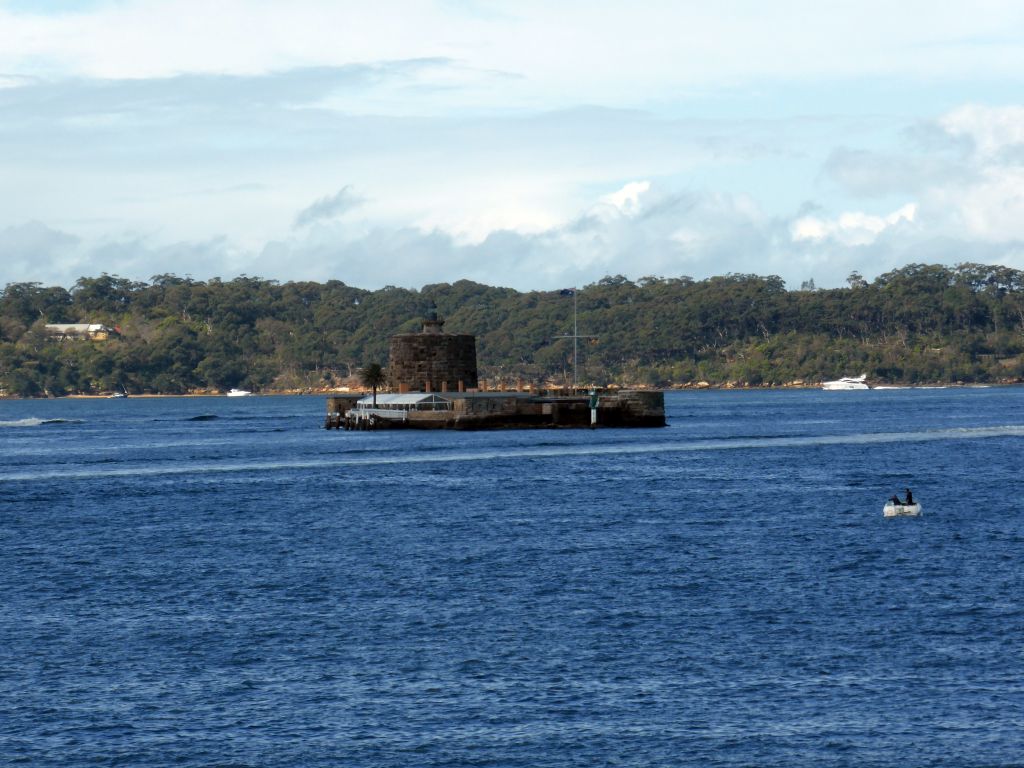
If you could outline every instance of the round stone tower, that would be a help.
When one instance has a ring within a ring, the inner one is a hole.
[[[444,320],[438,318],[436,307],[431,307],[423,321],[422,332],[394,335],[390,341],[389,366],[388,373],[392,390],[398,392],[420,392],[459,391],[478,387],[475,336],[468,334],[452,334],[443,332]]]

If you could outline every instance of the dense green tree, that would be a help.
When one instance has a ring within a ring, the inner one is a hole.
[[[15,282],[0,291],[0,386],[8,393],[28,395],[110,391],[124,386],[132,392],[182,392],[238,386],[261,389],[323,387],[355,375],[361,360],[385,360],[391,334],[416,330],[427,307],[434,303],[447,322],[446,330],[475,334],[482,376],[491,380],[564,381],[572,375],[574,299],[558,291],[523,292],[465,281],[427,285],[419,291],[391,286],[373,292],[352,287],[339,281],[282,283],[244,275],[229,281],[200,281],[164,274],[139,283],[110,275],[81,279],[70,289]],[[854,271],[843,289],[788,291],[780,278],[734,273],[696,281],[691,278],[646,276],[634,282],[616,274],[577,290],[575,306],[581,338],[578,348],[581,380],[602,384],[611,382],[673,385],[694,382],[764,384],[818,380],[861,371],[880,380],[905,383],[932,381],[1013,381],[1024,375],[1024,273],[1010,268],[969,263],[951,267],[915,263],[880,276],[870,284]],[[121,334],[108,341],[56,341],[43,327],[52,322],[100,322],[120,328]]]

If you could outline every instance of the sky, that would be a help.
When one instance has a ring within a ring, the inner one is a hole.
[[[471,280],[525,290],[582,286],[608,275],[704,278],[733,272],[780,276],[791,286],[841,287],[854,270],[868,279],[907,264],[976,262],[1024,267],[1024,2],[744,1],[460,0],[0,0],[0,284],[31,282],[71,287],[78,278],[106,273],[141,281],[164,274],[228,280],[243,274],[282,281],[333,279],[367,289]]]

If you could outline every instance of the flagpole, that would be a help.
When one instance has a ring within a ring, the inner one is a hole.
[[[578,291],[575,287],[571,289],[564,289],[560,291],[560,295],[567,296],[571,290],[573,298],[573,333],[560,335],[556,338],[573,338],[573,378],[572,385],[574,391],[578,388],[578,342],[580,338],[587,338],[594,339],[598,337],[594,336],[580,336],[578,329]]]
[[[573,378],[574,391],[578,385],[578,378],[577,374],[578,368],[578,351],[577,347],[578,343],[577,298],[578,290],[574,286],[573,290],[574,306],[574,333],[573,337],[574,353],[574,380]]]

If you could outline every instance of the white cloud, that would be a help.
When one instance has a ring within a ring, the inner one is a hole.
[[[438,99],[463,105],[553,107],[564,103],[564,94],[573,92],[576,103],[645,104],[682,89],[717,88],[778,78],[797,79],[902,76],[1016,78],[1024,66],[1024,50],[1009,31],[1024,27],[1024,12],[1019,3],[990,3],[906,1],[896,5],[882,0],[820,4],[783,0],[769,5],[751,0],[706,4],[653,0],[640,4],[528,0],[470,5],[419,0],[347,0],[219,0],[125,0],[97,5],[84,12],[42,15],[0,10],[0,72],[18,72],[30,65],[38,74],[106,78],[168,77],[184,73],[256,74],[305,66],[332,66],[399,59],[445,57],[468,65],[460,72],[449,69],[410,78],[405,103],[415,109]],[[485,73],[511,73],[520,77],[497,91],[485,86]]]
[[[95,275],[92,265],[103,264],[103,271],[142,281],[162,272],[190,275],[196,279],[229,278],[242,273],[287,280],[339,280],[370,289],[392,284],[413,287],[465,278],[525,290],[587,284],[609,274],[707,277],[728,272],[780,275],[792,287],[813,276],[820,287],[840,286],[851,271],[858,270],[869,279],[910,262],[947,263],[974,261],[1020,266],[1024,261],[1024,240],[991,243],[952,237],[935,237],[919,229],[912,204],[885,215],[850,213],[833,217],[803,213],[792,217],[767,216],[750,198],[719,193],[676,193],[653,182],[643,195],[644,209],[640,215],[594,216],[592,204],[578,216],[533,232],[495,230],[479,241],[468,241],[447,230],[364,223],[360,229],[332,218],[250,248],[226,238],[162,243],[151,237],[127,237],[100,242],[87,241],[40,226],[0,231],[0,258],[22,250],[17,243],[43,243],[34,260],[23,259],[9,268],[9,280],[41,280],[70,286],[80,276]]]
[[[872,215],[859,211],[845,212],[833,219],[827,219],[815,216],[803,216],[794,221],[791,227],[793,241],[819,241],[831,239],[845,245],[855,246],[872,244],[885,230],[914,221],[917,210],[916,204],[909,203],[884,216]]]
[[[649,181],[638,181],[628,183],[615,192],[601,197],[601,203],[612,207],[621,214],[629,216],[639,213],[641,206],[640,197],[649,191],[651,185]]]
[[[963,238],[995,243],[1024,240],[1024,107],[1013,105],[998,107],[963,105],[916,129],[915,138],[923,133],[927,140],[907,148],[904,154],[846,150],[834,151],[823,168],[826,176],[846,192],[863,197],[884,197],[911,192],[917,199],[910,219],[916,222],[921,233],[936,237]],[[836,237],[851,243],[869,243],[883,230],[899,222],[889,218],[850,216],[827,222],[810,215],[794,223],[794,238],[810,239]]]
[[[936,231],[992,242],[1000,242],[1024,239],[1024,167],[988,167],[982,169],[977,180],[970,184],[961,186],[953,185],[930,188],[923,197],[922,205]]]
[[[823,167],[825,177],[847,193],[860,197],[876,198],[916,196],[933,186],[971,183],[976,172],[966,158],[943,151],[931,153],[910,152],[881,154],[877,152],[840,148],[831,153]]]
[[[7,282],[39,282],[57,284],[66,282],[69,276],[85,266],[79,237],[54,229],[34,220],[23,225],[8,227],[0,231],[0,262],[9,276]]]
[[[970,139],[974,148],[976,158],[982,161],[998,161],[1000,153],[1010,147],[1024,147],[1024,106],[1010,106],[994,107],[979,105],[965,105],[948,113],[936,122],[952,137],[965,137]]]
[[[734,0],[716,5],[658,0],[632,5],[594,2],[385,0],[373,3],[331,0],[116,0],[75,13],[16,13],[0,1],[0,257],[0,279],[61,279],[118,270],[140,279],[172,269],[229,277],[241,270],[281,279],[337,277],[371,287],[400,280],[412,284],[465,277],[528,288],[580,283],[611,273],[708,275],[731,271],[774,272],[798,283],[812,275],[819,285],[840,284],[847,270],[891,269],[910,256],[1018,258],[1024,233],[1024,107],[969,104],[953,109],[951,91],[1018,83],[1024,64],[1024,6],[1018,3],[849,2],[820,4]],[[36,219],[75,237],[41,247],[34,262],[10,250],[21,225]],[[793,212],[810,197],[816,208]]]

